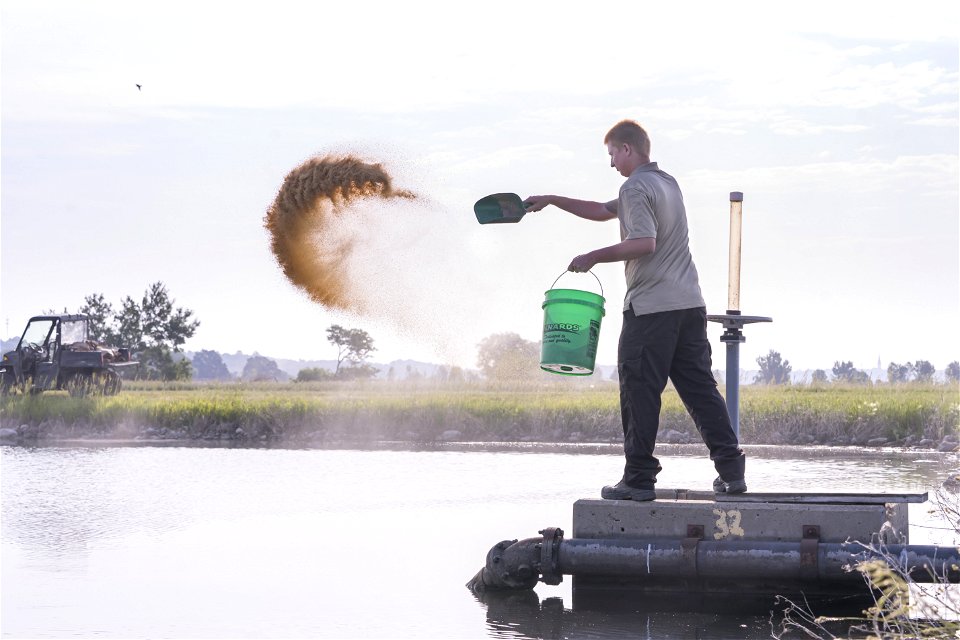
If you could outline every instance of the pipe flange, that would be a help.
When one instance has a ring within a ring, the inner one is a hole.
[[[563,530],[557,527],[549,527],[539,532],[544,536],[540,546],[540,565],[541,581],[549,585],[559,585],[562,581],[562,574],[559,568],[559,548],[563,538]]]

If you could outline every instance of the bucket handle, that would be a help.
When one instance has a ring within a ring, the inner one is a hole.
[[[601,293],[601,297],[603,297],[603,289],[602,284],[599,279],[592,271],[593,270],[588,270],[587,274],[588,273],[594,277],[597,281],[600,288]],[[553,289],[561,277],[570,272],[569,270],[566,270],[560,274],[551,286],[550,289]]]

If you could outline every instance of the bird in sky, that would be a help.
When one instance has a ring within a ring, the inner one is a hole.
[[[136,84],[136,86],[138,89],[138,91],[142,91],[142,88],[140,84]]]

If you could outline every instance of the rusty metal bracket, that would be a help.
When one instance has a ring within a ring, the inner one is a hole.
[[[688,577],[696,577],[698,574],[697,559],[698,543],[704,538],[705,530],[703,525],[688,524],[685,538],[681,542],[681,555],[683,559],[685,567],[684,574]]]
[[[801,578],[809,580],[817,580],[819,573],[818,559],[819,555],[820,529],[819,525],[802,525],[802,537],[800,543],[800,564],[799,568]]]
[[[698,542],[704,538],[705,532],[703,525],[694,525],[688,524],[687,529],[686,536],[681,543],[684,549],[695,548]]]

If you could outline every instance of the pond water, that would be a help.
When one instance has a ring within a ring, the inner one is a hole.
[[[535,537],[540,529],[556,526],[571,532],[572,503],[581,498],[598,498],[600,486],[617,481],[623,466],[618,447],[481,451],[311,450],[86,445],[69,447],[0,447],[2,470],[2,637],[13,638],[770,638],[769,616],[577,608],[574,604],[569,576],[558,586],[539,585],[532,592],[491,600],[479,600],[463,585],[482,567],[487,551],[500,540]],[[934,492],[946,476],[960,468],[957,454],[784,449],[748,447],[748,484],[753,491]],[[661,452],[660,488],[708,489],[715,474],[702,446]],[[957,544],[955,532],[942,530],[928,503],[910,505],[912,544]]]

